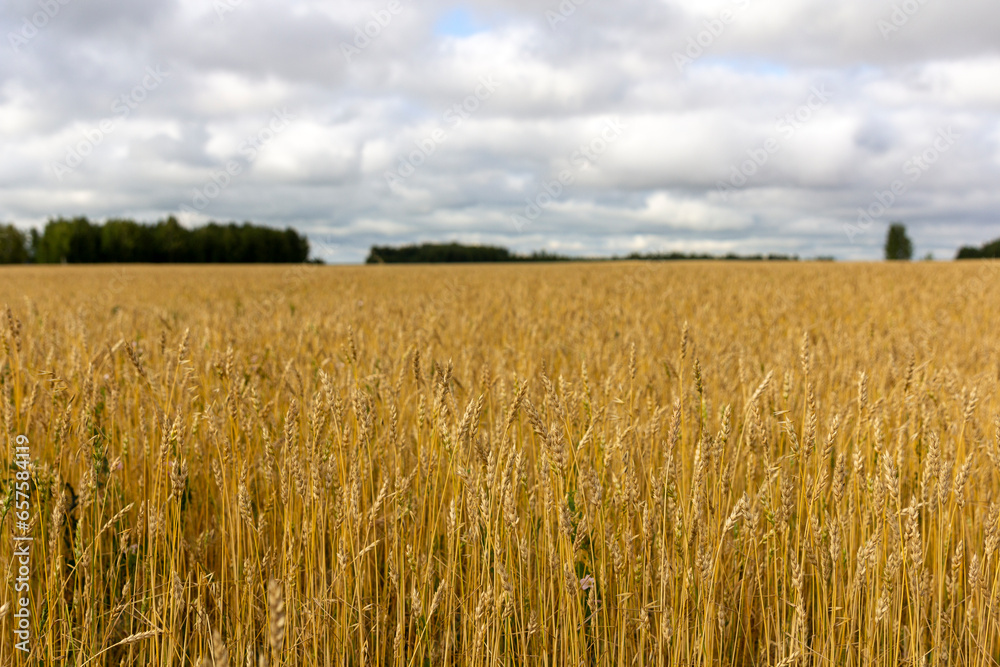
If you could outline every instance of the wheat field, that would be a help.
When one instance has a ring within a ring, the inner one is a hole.
[[[1000,289],[1000,267],[987,263],[858,264],[677,262],[423,267],[13,267],[0,271],[0,383],[8,472],[4,479],[0,559],[8,579],[0,596],[0,663],[53,665],[396,665],[995,665],[1000,654]],[[31,535],[28,653],[15,648],[21,601],[16,535]],[[30,473],[28,530],[16,525],[18,471]],[[27,464],[14,455],[26,438]]]

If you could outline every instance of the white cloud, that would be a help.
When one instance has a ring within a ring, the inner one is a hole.
[[[667,230],[672,229],[707,230],[739,230],[748,227],[751,221],[744,215],[732,210],[716,206],[700,199],[680,198],[665,192],[656,192],[647,198],[644,208],[634,214],[636,219],[652,223]]]
[[[349,63],[340,47],[389,5],[387,0],[316,0],[231,2],[233,11],[218,15],[211,4],[190,0],[92,0],[67,5],[46,27],[0,61],[0,219],[35,225],[56,214],[164,216],[175,212],[281,108],[298,117],[274,139],[197,219],[249,219],[337,238],[336,259],[362,259],[369,244],[452,238],[590,254],[666,250],[879,256],[881,229],[849,241],[841,228],[933,143],[939,129],[952,126],[962,134],[956,145],[925,171],[884,217],[911,222],[915,240],[945,255],[959,245],[998,237],[1000,151],[1000,52],[1000,5],[984,0],[928,0],[886,34],[879,21],[892,19],[892,3],[811,0],[584,3],[553,28],[545,16],[560,3],[523,0],[478,0],[466,4],[477,25],[469,35],[438,35],[435,28],[453,3],[408,0]],[[59,181],[50,168],[111,113],[112,101],[130,91],[157,65],[172,74],[92,149],[77,169]],[[511,223],[565,169],[573,178],[520,233]],[[16,0],[0,20],[0,35],[17,34],[35,2]],[[582,162],[576,151],[596,140],[613,118],[627,127],[596,154]],[[701,37],[703,53],[680,72],[672,57]],[[413,159],[421,163],[392,189],[384,174]],[[723,196],[717,187],[746,165],[746,181]],[[829,91],[829,99],[804,112],[817,85]],[[445,137],[421,157],[412,153],[438,131]],[[721,31],[715,21],[727,7],[734,16]]]

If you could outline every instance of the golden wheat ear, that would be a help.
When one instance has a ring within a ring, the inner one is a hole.
[[[269,642],[272,652],[272,657],[277,658],[280,654],[283,644],[286,621],[285,601],[282,586],[277,580],[271,579],[268,584],[267,594],[269,611]]]
[[[227,648],[220,632],[217,629],[212,632],[212,640],[210,646],[210,656],[203,656],[200,663],[200,667],[229,667],[229,658]]]

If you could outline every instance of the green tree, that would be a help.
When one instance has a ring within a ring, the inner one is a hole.
[[[91,263],[100,261],[100,229],[92,225],[86,217],[67,219],[59,217],[48,221],[35,249],[35,260],[40,263]]]
[[[885,247],[885,258],[888,260],[911,260],[913,255],[913,246],[912,242],[907,235],[905,225],[899,222],[895,222],[890,225],[887,236]]]
[[[26,235],[11,224],[0,225],[0,264],[5,264],[24,263],[28,261],[29,255]]]

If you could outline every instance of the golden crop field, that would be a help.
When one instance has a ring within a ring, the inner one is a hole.
[[[996,665],[1000,650],[1000,267],[986,263],[861,264],[668,262],[422,267],[13,267],[0,271],[2,416],[7,458],[0,553],[7,580],[0,596],[0,663],[54,665],[745,665]]]

